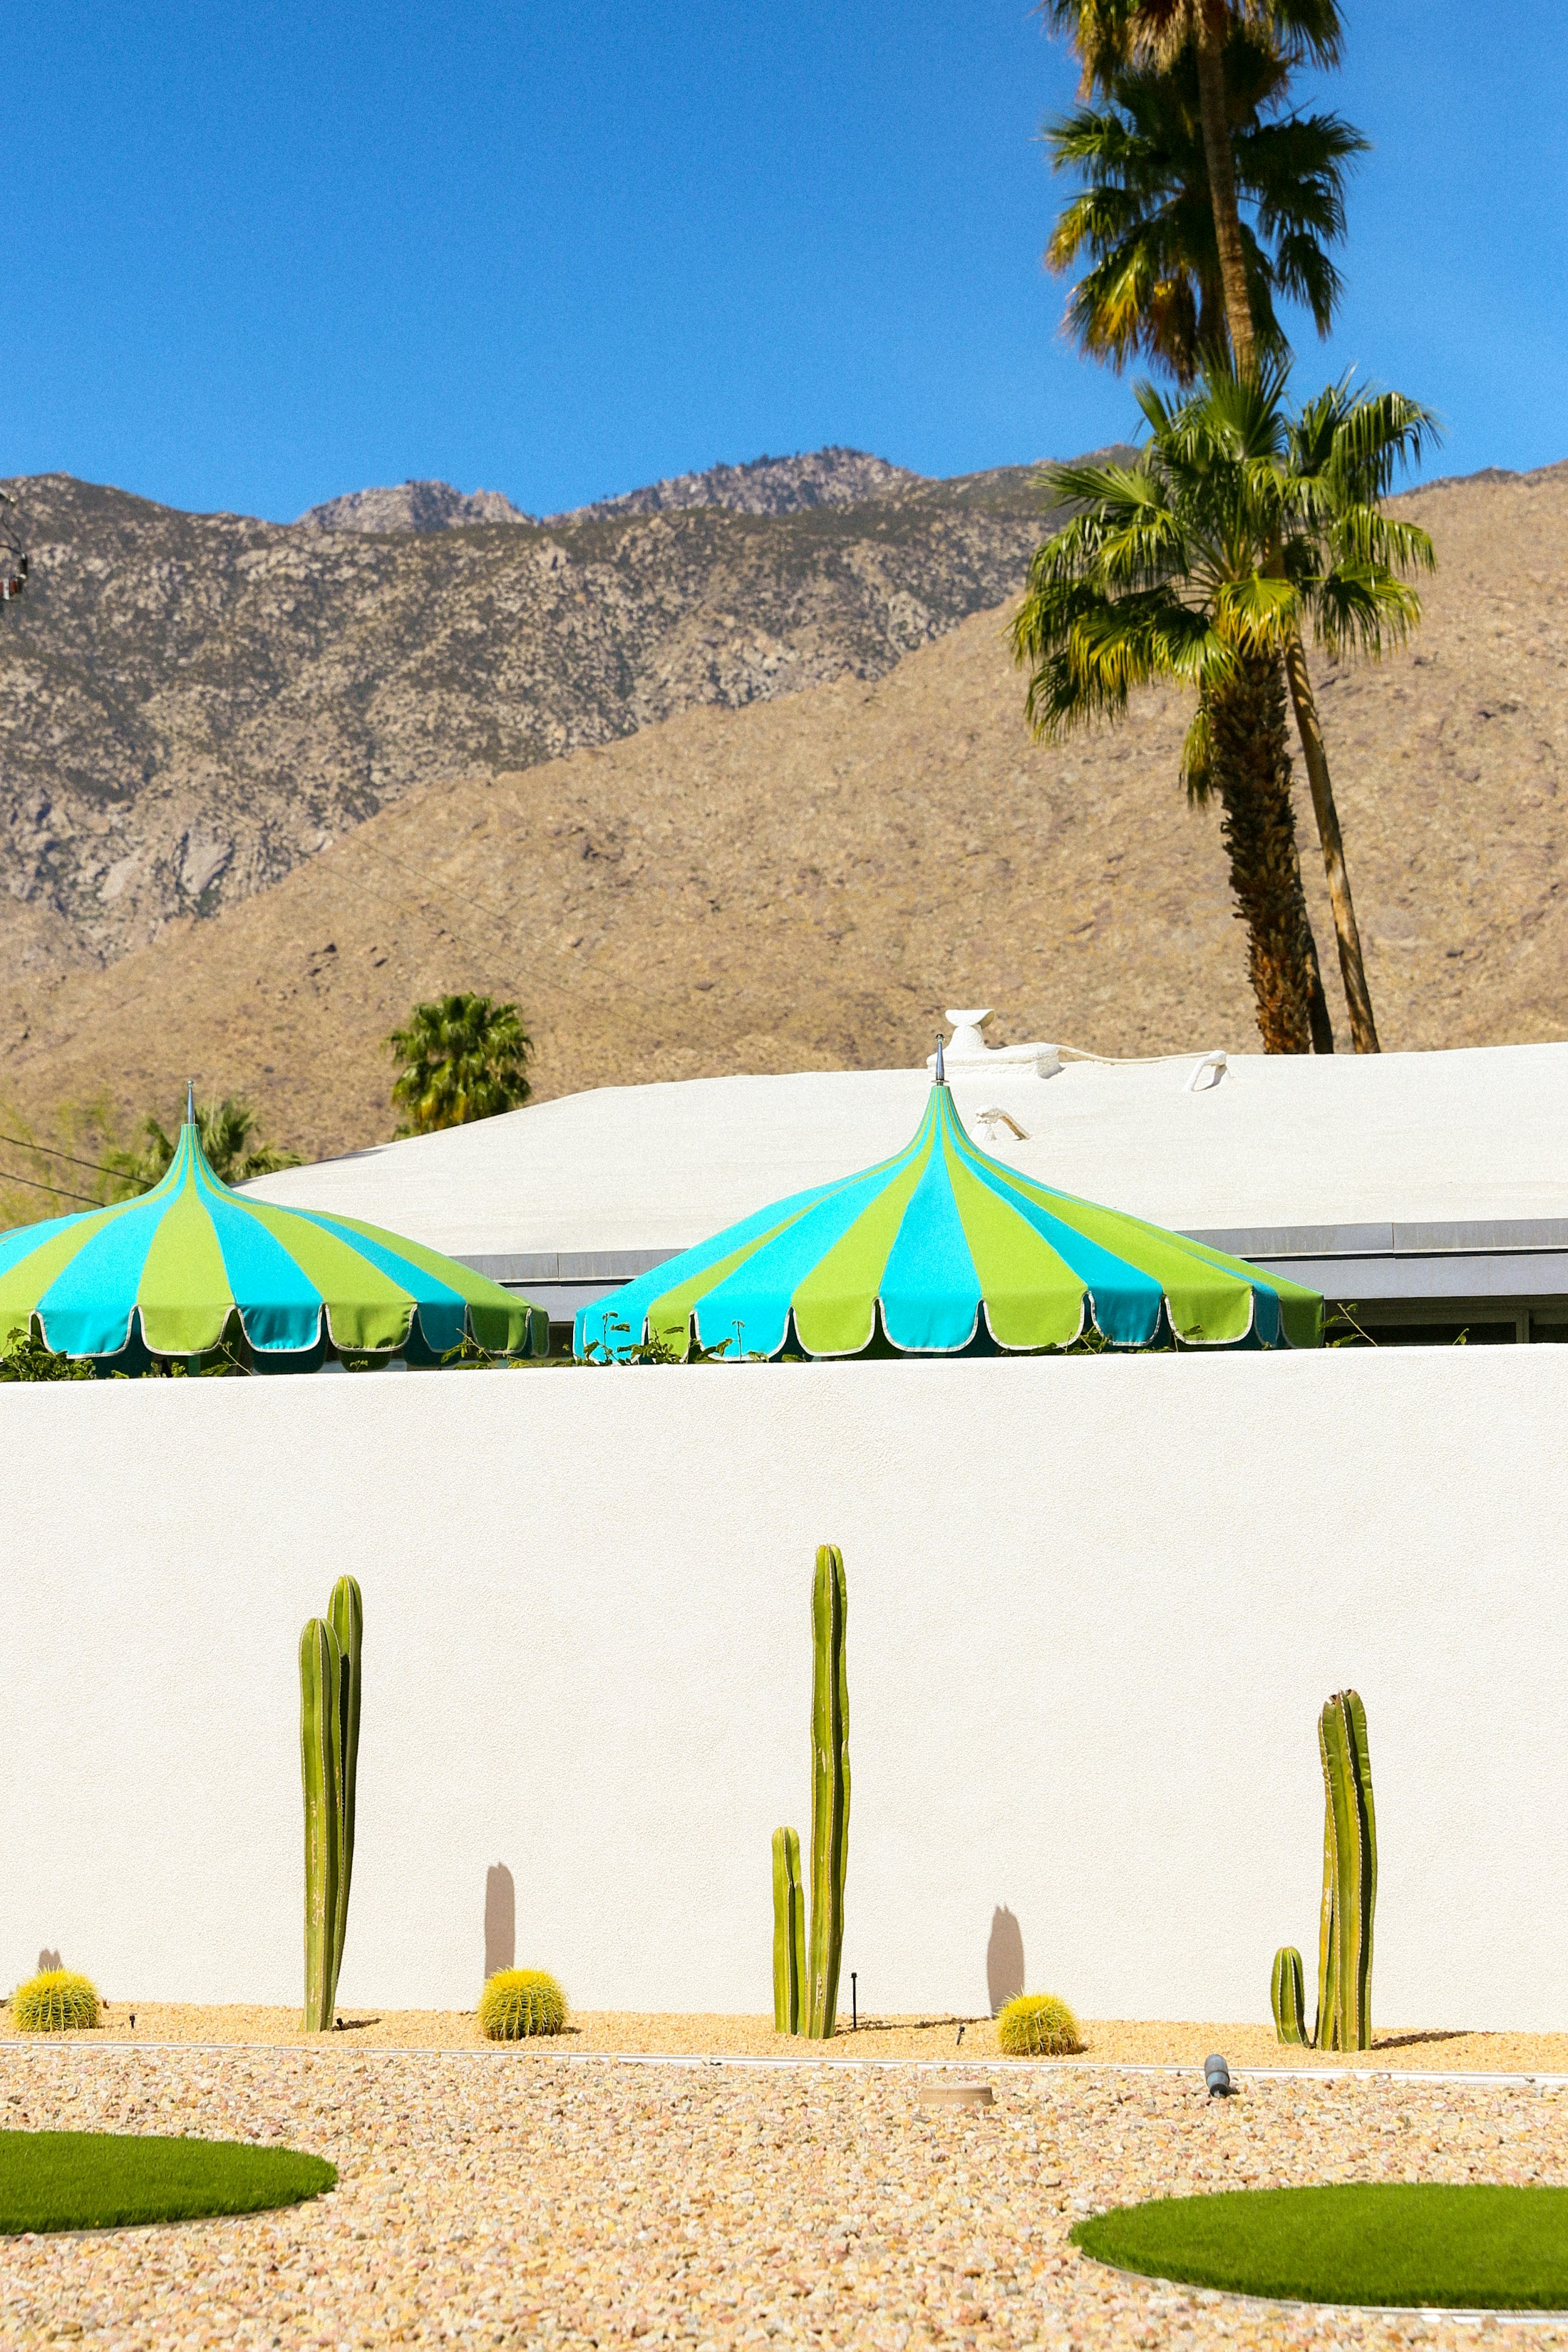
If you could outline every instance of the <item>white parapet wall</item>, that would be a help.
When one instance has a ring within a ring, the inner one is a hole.
[[[847,1561],[853,1789],[845,1958],[862,2011],[983,2011],[1016,1969],[1094,2016],[1265,2020],[1273,1949],[1294,1941],[1314,1974],[1323,1814],[1315,1724],[1321,1700],[1349,1683],[1366,1701],[1381,1842],[1374,2011],[1380,2027],[1563,2028],[1568,1881],[1568,1349],[1537,1349],[456,1373],[0,1387],[6,1496],[0,1681],[0,1977],[13,1985],[56,1948],[113,1999],[296,2001],[302,1974],[297,1635],[344,1570],[363,1583],[366,1622],[357,1849],[343,2004],[470,2005],[489,1958],[516,1960],[553,1969],[583,2008],[763,2011],[771,2006],[770,1832],[809,1822],[809,1591],[814,1546],[837,1540]]]

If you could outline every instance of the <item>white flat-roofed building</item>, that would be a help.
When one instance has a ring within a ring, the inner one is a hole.
[[[977,1142],[1041,1181],[1215,1243],[1352,1304],[1377,1339],[1568,1339],[1568,1043],[1322,1058],[1201,1053],[1140,1063],[1089,1060],[1047,1045],[986,1050],[973,1017],[960,1022],[945,1065],[956,1106]],[[552,1319],[776,1199],[854,1172],[902,1148],[920,1118],[931,1072],[919,1068],[736,1076],[598,1089],[269,1177],[247,1189],[270,1201],[359,1215],[452,1254],[550,1306]]]

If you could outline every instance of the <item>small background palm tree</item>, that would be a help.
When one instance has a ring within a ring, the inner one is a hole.
[[[196,1105],[196,1121],[203,1151],[214,1173],[225,1183],[235,1185],[300,1164],[299,1155],[264,1142],[257,1133],[257,1114],[241,1097],[231,1097]],[[121,1199],[149,1192],[167,1171],[178,1143],[153,1116],[143,1120],[142,1146],[137,1151],[111,1150],[103,1163]]]
[[[392,1033],[385,1043],[401,1067],[392,1089],[394,1102],[408,1113],[399,1135],[428,1133],[494,1115],[526,1104],[532,1091],[526,1069],[533,1043],[522,1027],[518,1005],[477,993],[456,992],[414,1005],[407,1025]]]
[[[1284,656],[1310,632],[1336,657],[1352,649],[1374,654],[1403,639],[1419,615],[1419,600],[1400,574],[1433,565],[1427,534],[1385,514],[1381,502],[1399,461],[1417,455],[1432,423],[1426,411],[1396,393],[1355,399],[1342,383],[1297,415],[1287,407],[1285,369],[1242,374],[1215,364],[1205,371],[1194,392],[1173,404],[1145,383],[1136,393],[1151,432],[1136,465],[1051,468],[1050,493],[1079,504],[1077,516],[1037,551],[1013,633],[1016,657],[1030,670],[1026,710],[1037,735],[1056,736],[1097,717],[1118,718],[1139,686],[1172,681],[1195,691],[1196,707],[1184,751],[1183,776],[1194,799],[1218,798],[1237,913],[1248,929],[1248,969],[1266,1051],[1310,1050],[1308,927],[1291,804],[1283,677]]]

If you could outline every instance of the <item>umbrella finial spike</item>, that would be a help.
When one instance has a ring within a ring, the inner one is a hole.
[[[937,1035],[934,1082],[939,1085],[945,1083],[944,1067],[944,1050],[942,1034],[939,1032]]]
[[[185,1125],[195,1125],[195,1112],[194,1092],[194,1078],[189,1078],[187,1084],[187,1102],[185,1115]]]

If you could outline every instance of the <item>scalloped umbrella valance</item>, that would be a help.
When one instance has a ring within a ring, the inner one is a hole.
[[[917,1133],[903,1151],[867,1171],[777,1202],[578,1311],[574,1339],[578,1356],[621,1357],[651,1339],[687,1356],[692,1344],[752,1356],[847,1357],[884,1346],[898,1353],[1051,1350],[1096,1334],[1111,1348],[1142,1348],[1173,1339],[1184,1347],[1314,1347],[1321,1343],[1322,1299],[1314,1292],[1156,1225],[1053,1190],[981,1151],[967,1136],[940,1071]]]
[[[12,1328],[35,1325],[50,1349],[135,1370],[151,1358],[188,1359],[216,1349],[237,1317],[255,1364],[268,1370],[313,1370],[327,1354],[403,1354],[411,1361],[432,1365],[468,1337],[490,1354],[544,1354],[548,1349],[548,1314],[438,1252],[349,1217],[274,1206],[234,1191],[212,1174],[194,1119],[187,1114],[170,1168],[153,1189],[137,1199],[0,1234],[0,1341]]]

